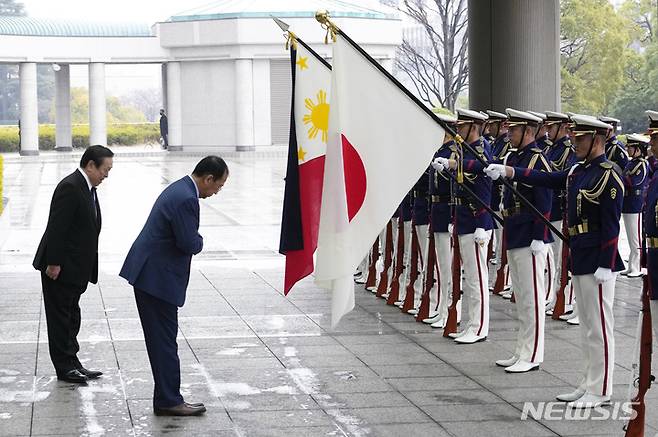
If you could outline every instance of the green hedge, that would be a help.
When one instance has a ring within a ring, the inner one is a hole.
[[[139,123],[137,124],[116,124],[108,125],[107,140],[109,145],[134,145],[160,141],[159,123]],[[19,143],[17,126],[0,126],[0,152],[17,152]],[[51,124],[39,126],[39,150],[52,150],[55,146],[55,126]],[[84,148],[89,146],[89,125],[74,125],[72,128],[72,143],[74,148]]]

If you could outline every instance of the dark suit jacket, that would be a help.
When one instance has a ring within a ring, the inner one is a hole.
[[[159,122],[161,135],[163,136],[168,134],[168,119],[166,115],[161,115]]]
[[[136,288],[179,307],[184,304],[187,286],[189,281],[191,258],[202,250],[203,238],[198,234],[199,222],[199,202],[194,184],[190,176],[185,176],[165,189],[157,199],[141,232],[131,247],[119,275]]]
[[[95,202],[96,214],[94,210],[94,205],[91,192],[83,175],[77,170],[60,182],[55,189],[51,203],[47,227],[42,238],[33,262],[34,268],[44,273],[48,265],[61,265],[61,272],[57,280],[62,283],[66,283],[86,288],[88,282],[97,283],[98,275],[98,240],[101,227],[101,219],[100,206]]]

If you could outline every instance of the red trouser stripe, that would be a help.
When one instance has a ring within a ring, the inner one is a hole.
[[[548,277],[546,291],[546,299],[549,299],[550,295],[552,280],[552,261],[551,257],[547,254],[547,259]]]
[[[538,346],[539,326],[539,319],[538,300],[537,277],[535,256],[533,253],[532,258],[533,277],[534,299],[534,313],[535,321],[534,323],[535,327],[535,331],[533,351],[531,362],[535,362],[536,355]]]
[[[603,336],[604,348],[604,371],[603,386],[602,395],[606,396],[607,391],[608,371],[608,345],[606,328],[605,323],[605,318],[603,304],[603,295],[602,284],[599,284],[599,301],[601,324]]]
[[[474,243],[475,249],[476,261],[478,273],[478,277],[480,292],[481,301],[480,306],[480,326],[477,333],[478,337],[480,335],[482,330],[484,318],[484,293],[483,289],[482,276],[480,264],[480,260],[478,248],[478,243]]]

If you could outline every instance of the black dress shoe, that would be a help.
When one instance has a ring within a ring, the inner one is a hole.
[[[89,379],[94,379],[98,378],[103,375],[103,373],[99,371],[84,369],[86,368],[80,367],[82,368],[77,369],[80,373],[84,375]]]
[[[86,384],[89,378],[82,373],[76,369],[74,369],[62,374],[57,376],[57,379],[63,381],[73,383],[79,383]]]
[[[184,402],[176,406],[168,408],[160,408],[154,407],[154,414],[157,416],[197,416],[202,414],[206,412],[205,406],[198,406],[200,407],[193,406]]]

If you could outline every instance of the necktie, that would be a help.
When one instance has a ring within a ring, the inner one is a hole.
[[[91,189],[91,198],[92,208],[94,212],[95,217],[97,217],[96,197],[96,189],[97,188],[93,187]]]

